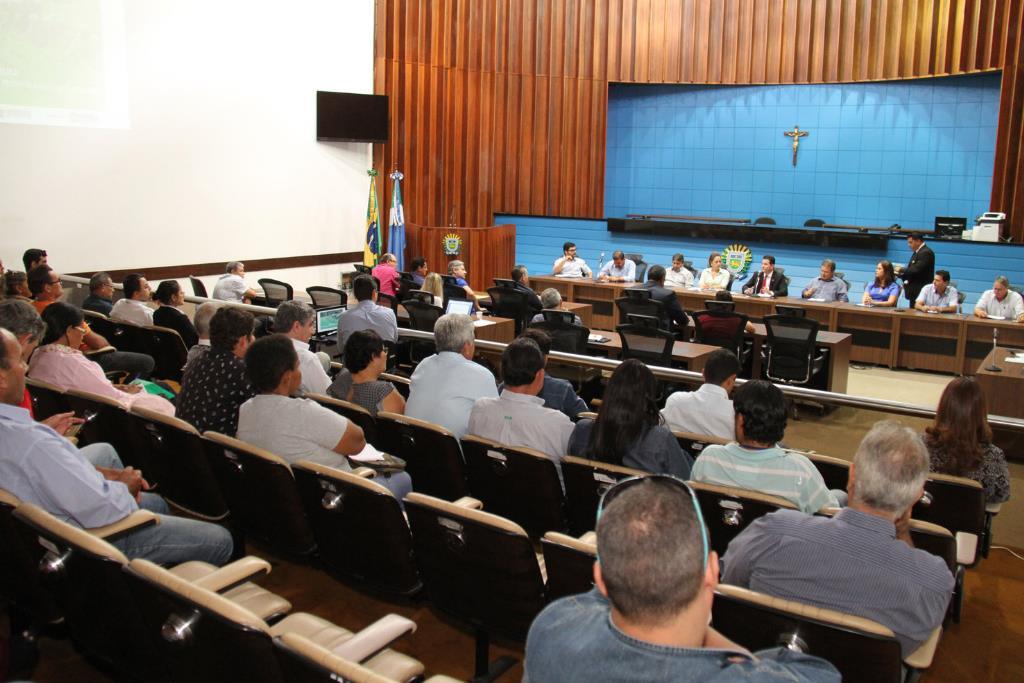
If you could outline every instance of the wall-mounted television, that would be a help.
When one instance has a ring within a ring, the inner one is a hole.
[[[384,143],[388,141],[388,99],[386,95],[371,95],[337,92],[317,91],[317,127],[316,136],[318,141],[347,141]]]

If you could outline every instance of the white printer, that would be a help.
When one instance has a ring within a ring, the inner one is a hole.
[[[963,239],[967,240],[993,242],[998,242],[1000,238],[1001,232],[1006,219],[1006,214],[1002,212],[986,212],[977,218],[972,230],[964,232]]]

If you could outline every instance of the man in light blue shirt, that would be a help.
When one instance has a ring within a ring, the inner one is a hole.
[[[427,358],[418,365],[411,378],[410,395],[406,407],[405,415],[443,426],[460,438],[467,432],[470,413],[477,398],[498,398],[495,379],[489,370],[472,361],[475,349],[473,320],[468,315],[449,314],[439,317],[434,328],[436,354]]]
[[[604,282],[635,282],[635,262],[625,258],[624,253],[620,250],[616,250],[612,256],[612,261],[604,265],[599,272],[597,280]]]
[[[836,263],[830,259],[824,259],[821,264],[819,277],[810,281],[801,293],[802,298],[818,300],[829,302],[848,302],[848,296],[846,283],[835,276]]]
[[[392,309],[377,304],[377,289],[376,284],[371,276],[363,274],[356,277],[353,283],[353,292],[358,302],[354,307],[350,307],[339,319],[338,330],[338,345],[343,348],[348,337],[352,332],[369,329],[373,330],[385,341],[396,342],[398,337],[396,316]]]
[[[959,302],[959,294],[955,287],[949,286],[950,274],[947,270],[936,270],[932,284],[923,287],[915,302],[915,308],[922,311],[936,313],[956,313]]]
[[[192,560],[223,564],[230,558],[233,546],[229,531],[217,525],[170,516],[166,504],[160,497],[142,492],[147,486],[140,472],[131,468],[108,470],[101,474],[70,442],[48,426],[33,421],[27,410],[19,406],[25,387],[25,368],[17,339],[7,329],[0,330],[0,486],[24,502],[36,505],[64,521],[85,528],[94,528],[118,522],[142,507],[160,514],[159,523],[121,537],[112,543],[131,559],[142,557],[161,564],[175,564]]]

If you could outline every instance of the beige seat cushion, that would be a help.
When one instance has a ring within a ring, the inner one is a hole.
[[[262,619],[267,620],[291,611],[291,603],[284,598],[263,588],[252,582],[247,582],[219,594],[255,614]],[[176,566],[168,570],[173,574],[189,582],[194,583],[216,572],[218,568],[214,565],[198,561],[189,561]]]

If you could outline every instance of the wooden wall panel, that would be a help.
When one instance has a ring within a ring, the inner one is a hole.
[[[425,224],[490,225],[496,212],[589,217],[602,216],[608,83],[809,83],[890,80],[1005,69],[991,206],[1010,212],[1014,235],[1024,239],[1024,153],[1021,148],[1024,77],[1020,72],[1022,1],[1014,0],[485,0],[377,0],[374,91],[391,97],[391,143],[374,147],[374,164],[384,175],[397,166],[405,175],[404,194],[408,219]],[[381,197],[390,197],[390,180],[382,177]]]

